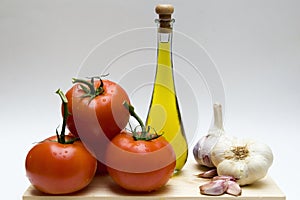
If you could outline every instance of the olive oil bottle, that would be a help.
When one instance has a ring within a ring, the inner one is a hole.
[[[176,165],[175,174],[182,169],[186,162],[188,154],[188,146],[184,131],[179,107],[175,89],[173,74],[172,49],[172,28],[174,20],[170,17],[174,10],[173,5],[158,5],[156,8],[156,13],[159,14],[159,19],[155,19],[158,25],[157,37],[157,62],[155,79],[150,106],[147,117],[146,124],[154,129],[157,133],[162,134],[171,144],[176,154]]]

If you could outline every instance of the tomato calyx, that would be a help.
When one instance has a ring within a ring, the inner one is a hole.
[[[56,130],[57,142],[63,144],[72,144],[80,138],[76,137],[75,137],[71,139],[67,140],[65,138],[65,131],[66,127],[67,119],[70,114],[68,110],[68,105],[67,107],[68,102],[67,98],[61,90],[62,89],[58,89],[56,92],[60,97],[62,101],[64,109],[63,114],[63,122],[60,135],[58,132],[58,128],[56,128]]]
[[[84,98],[89,97],[91,102],[94,98],[104,93],[104,89],[103,87],[104,85],[102,79],[100,78],[109,75],[107,74],[105,75],[90,77],[87,78],[91,80],[87,80],[72,78],[72,82],[73,84],[78,83],[83,83],[79,85],[84,92],[85,94],[80,97]],[[100,83],[99,87],[95,88],[94,83],[95,79],[99,79]]]
[[[123,105],[129,112],[131,116],[135,118],[138,122],[141,128],[141,131],[137,131],[138,126],[133,129],[131,128],[132,135],[135,141],[140,140],[150,141],[154,139],[158,138],[163,135],[162,134],[158,134],[154,129],[149,126],[145,126],[143,122],[139,116],[135,113],[134,108],[133,106],[128,103],[129,102],[124,101],[123,104]],[[151,128],[152,129],[154,130],[154,133],[150,133]]]

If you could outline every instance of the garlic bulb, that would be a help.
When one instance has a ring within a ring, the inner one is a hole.
[[[203,165],[209,167],[213,167],[216,166],[212,163],[211,158],[211,152],[213,148],[218,142],[222,138],[225,137],[225,133],[223,128],[222,113],[222,106],[219,104],[215,103],[213,107],[214,111],[214,126],[208,131],[207,135],[202,137],[194,147],[193,150],[193,154],[196,161],[201,165]]]
[[[267,172],[273,161],[273,155],[271,149],[267,145],[251,140],[231,138],[217,143],[212,150],[211,159],[213,163],[217,168],[218,175],[225,175],[232,176],[237,179],[238,185],[245,185],[253,183],[258,180],[264,177],[267,173]]]

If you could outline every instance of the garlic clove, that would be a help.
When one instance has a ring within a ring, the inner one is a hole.
[[[209,170],[201,173],[197,175],[199,178],[212,178],[216,176],[217,176],[217,169],[215,168],[210,170]]]
[[[233,176],[221,175],[220,176],[216,176],[212,178],[212,181],[218,180],[231,181],[236,181],[236,180]]]
[[[237,196],[241,195],[242,191],[241,186],[240,188],[239,184],[234,181],[228,181],[227,183],[228,185],[228,189],[227,187],[226,193],[230,194],[231,195]]]
[[[214,180],[216,181],[211,181],[199,187],[200,191],[201,194],[210,195],[216,196],[224,194],[227,189],[228,189],[228,185],[226,181],[222,180]]]

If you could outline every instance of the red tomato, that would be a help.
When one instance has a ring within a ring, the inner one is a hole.
[[[45,193],[52,194],[65,194],[74,192],[82,189],[90,183],[94,177],[97,166],[97,160],[86,150],[81,141],[76,141],[72,144],[62,144],[57,142],[57,137],[53,136],[39,143],[32,148],[27,155],[25,164],[26,174],[33,186],[37,189]],[[72,136],[64,136],[67,141],[73,138]]]
[[[125,90],[118,84],[109,80],[94,80],[93,77],[90,81],[75,79],[72,81],[75,83],[71,89],[67,91],[66,96],[68,100],[68,108],[70,115],[67,120],[67,127],[75,136],[79,136],[81,140],[90,151],[96,156],[99,161],[99,165],[98,172],[102,174],[107,172],[104,164],[104,156],[107,145],[113,137],[119,133],[127,124],[129,120],[129,112],[124,107],[122,102],[130,100]]]
[[[80,82],[75,84],[71,89],[67,91],[66,96],[68,100],[68,109],[71,115],[68,118],[67,122],[67,126],[71,133],[76,136],[85,137],[90,134],[92,139],[98,135],[102,135],[104,133],[107,138],[111,139],[121,131],[127,124],[129,120],[129,113],[123,106],[124,101],[129,101],[129,97],[123,88],[119,85],[109,80],[94,80],[94,89],[97,90],[102,82],[103,84],[100,94],[89,94],[94,92],[91,92],[85,84]],[[81,86],[85,86],[88,91],[84,90]],[[87,83],[91,84],[90,82]]]
[[[107,149],[106,158],[107,170],[114,181],[120,186],[128,190],[135,191],[145,192],[145,191],[149,192],[160,188],[166,184],[172,175],[174,171],[176,163],[176,157],[173,149],[169,143],[161,136],[155,139],[149,140],[135,140],[131,134],[125,131],[123,131],[113,139]]]

